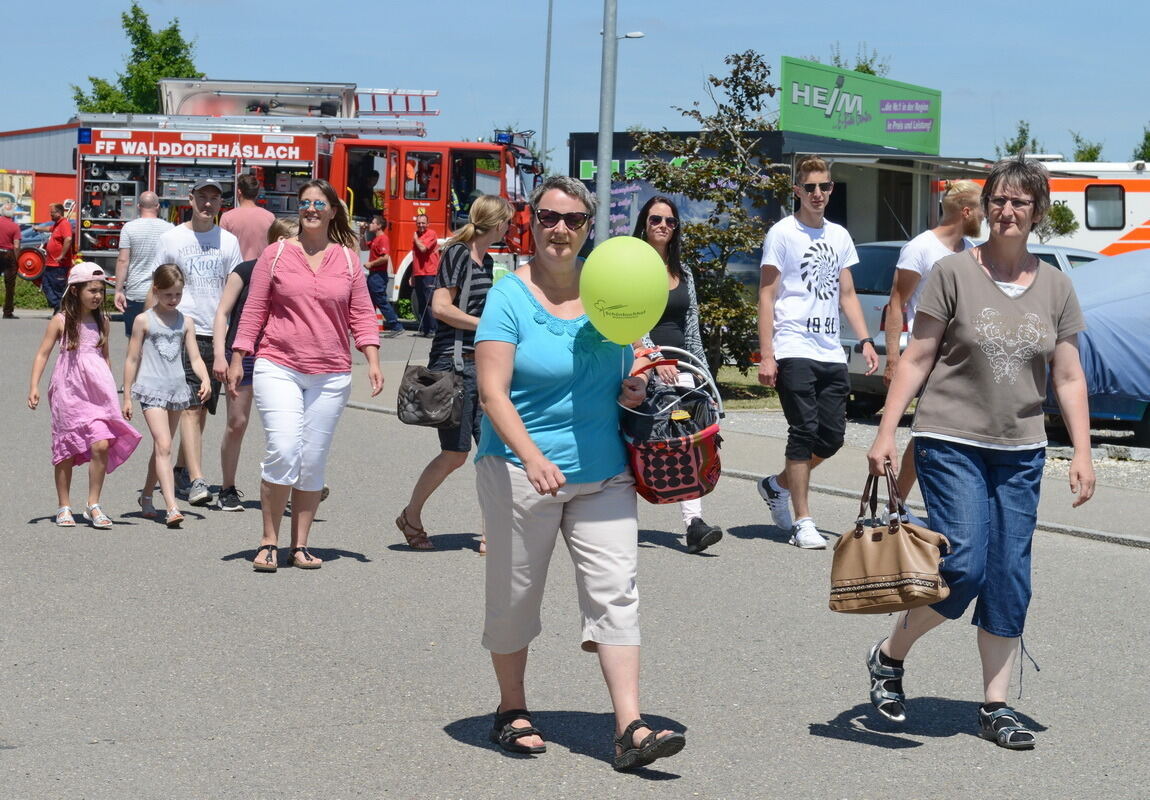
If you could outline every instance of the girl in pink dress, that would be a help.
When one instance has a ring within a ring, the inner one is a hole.
[[[105,295],[104,270],[94,263],[84,262],[72,267],[58,313],[52,317],[33,363],[28,400],[29,408],[36,409],[40,399],[39,382],[56,342],[63,342],[52,374],[48,395],[52,421],[52,456],[59,507],[54,520],[59,527],[75,527],[69,496],[73,466],[89,463],[89,486],[85,517],[97,529],[112,528],[112,521],[100,507],[99,500],[105,476],[130,457],[142,437],[122,416],[108,358],[108,322],[102,311]]]

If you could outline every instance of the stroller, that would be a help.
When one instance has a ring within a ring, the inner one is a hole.
[[[721,474],[719,420],[723,416],[722,401],[715,383],[706,366],[688,352],[673,347],[663,347],[661,352],[674,354],[678,359],[658,361],[645,366],[639,372],[670,364],[695,376],[697,386],[693,388],[669,385],[654,377],[647,382],[647,398],[637,408],[624,410],[621,427],[638,493],[651,504],[664,504],[699,498],[713,490]]]

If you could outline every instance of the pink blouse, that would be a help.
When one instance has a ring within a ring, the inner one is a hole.
[[[329,246],[318,270],[313,273],[301,249],[293,243],[286,243],[272,273],[271,265],[279,247],[278,243],[267,246],[254,267],[246,301],[232,349],[247,352],[305,374],[348,372],[351,368],[348,332],[352,333],[357,349],[380,345],[379,328],[357,252],[349,251],[351,266],[350,275],[343,247]]]

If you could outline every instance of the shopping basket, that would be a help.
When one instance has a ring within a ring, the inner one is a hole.
[[[622,428],[637,491],[649,503],[664,504],[699,498],[713,490],[721,474],[719,420],[723,416],[722,403],[717,387],[706,366],[688,352],[673,347],[661,347],[661,352],[678,357],[654,362],[637,370],[636,374],[667,364],[694,375],[695,388],[667,384],[654,375],[648,381],[646,398],[637,408],[623,410]]]

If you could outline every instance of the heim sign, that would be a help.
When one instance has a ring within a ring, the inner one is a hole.
[[[780,103],[780,128],[784,130],[938,155],[940,147],[941,91],[785,56],[782,60]]]

